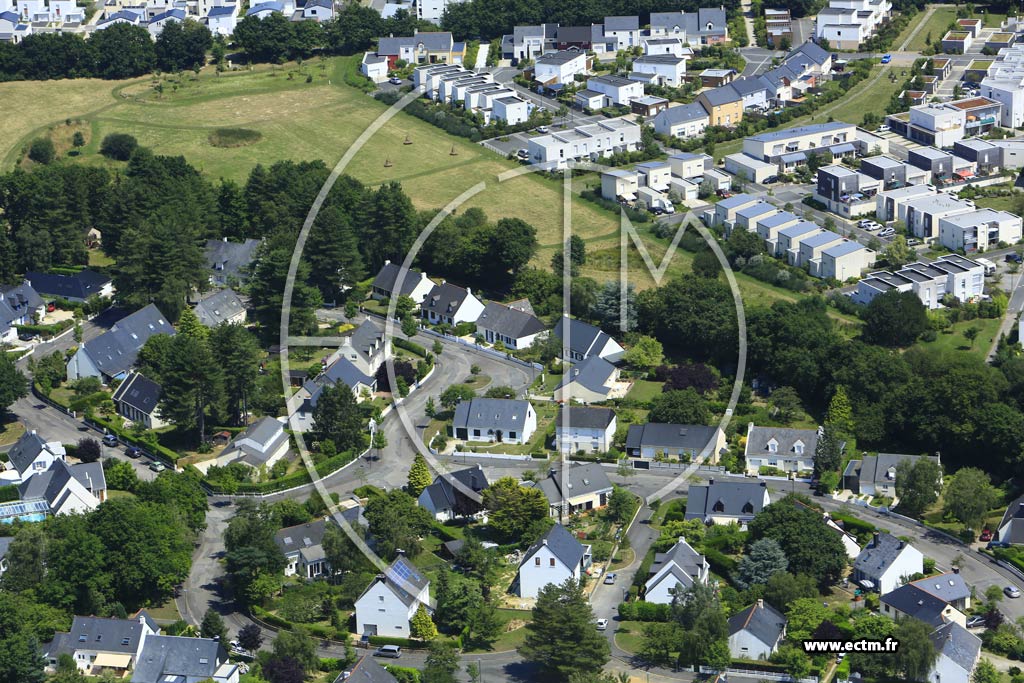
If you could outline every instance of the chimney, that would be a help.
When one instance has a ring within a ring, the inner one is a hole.
[[[223,242],[226,243],[228,242],[228,240],[227,236],[223,236],[222,239]]]
[[[960,571],[960,567],[954,565],[952,568],[952,572],[955,574],[959,575]]]
[[[390,265],[391,263],[390,259],[386,259],[384,262],[384,266]]]
[[[712,486],[715,484],[715,480],[713,477],[709,479],[709,485]]]
[[[872,543],[872,547],[876,547],[879,543],[880,538],[880,534],[876,531],[873,535]]]
[[[549,545],[548,544],[548,540],[546,537],[542,539],[542,544],[545,546]]]
[[[36,435],[37,433],[38,432],[34,429],[32,429],[30,433],[33,435]],[[1024,505],[1024,503],[1021,504]]]
[[[762,598],[758,598],[756,603],[757,609],[764,609],[764,602]]]

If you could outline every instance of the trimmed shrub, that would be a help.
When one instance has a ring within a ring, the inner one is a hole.
[[[102,155],[115,160],[123,161],[127,161],[138,147],[138,143],[135,137],[131,135],[120,133],[113,133],[107,135],[101,143],[100,152]]]
[[[403,338],[396,337],[392,340],[395,347],[400,348],[416,355],[423,357],[427,357],[427,352],[425,348],[420,345]]]

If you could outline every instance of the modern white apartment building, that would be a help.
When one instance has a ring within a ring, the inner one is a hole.
[[[620,151],[635,151],[640,143],[641,131],[640,126],[623,118],[605,120],[566,131],[530,138],[528,150],[531,163],[550,165],[553,168],[562,168],[570,160],[580,161],[585,160],[593,161]]]
[[[891,190],[880,192],[876,196],[876,217],[883,221],[906,221],[907,204],[916,199],[933,196],[937,193],[934,187],[926,184],[917,184],[896,188]]]
[[[810,261],[810,275],[826,279],[833,279],[843,282],[851,278],[859,278],[862,272],[873,265],[877,256],[876,252],[853,240],[845,240],[822,250],[818,258]]]
[[[872,36],[880,24],[891,15],[892,7],[890,0],[830,0],[828,5],[817,14],[816,36],[819,40],[823,39],[828,40],[830,46],[839,49],[857,49],[863,41]]]
[[[964,304],[983,295],[984,285],[984,266],[958,254],[948,254],[931,263],[917,262],[909,264],[895,273],[887,271],[874,272],[860,281],[852,297],[853,301],[866,305],[879,295],[894,290],[915,293],[928,309],[939,308],[946,293],[951,294]]]
[[[1024,45],[1018,44],[999,50],[998,59],[989,66],[986,76],[980,84],[981,95],[999,102],[1003,105],[1001,115],[1000,125],[1007,127],[1024,127]]]
[[[938,105],[927,104],[911,107],[909,111],[910,132],[909,139],[940,148],[951,147],[953,143],[963,138],[966,124],[966,113],[960,109]]]
[[[805,158],[808,151],[830,150],[835,156],[855,152],[856,125],[840,122],[815,124],[764,133],[745,138],[742,152],[757,159],[773,163],[778,162],[784,155],[803,154]]]
[[[1022,238],[1022,217],[1003,211],[985,208],[978,210],[940,217],[939,221],[938,242],[950,250],[962,250],[966,252],[983,252],[997,247],[1000,243],[1013,244]]]
[[[576,74],[586,74],[588,67],[588,58],[585,52],[574,50],[565,50],[551,53],[538,58],[535,62],[534,75],[535,80],[545,85],[572,83]]]
[[[967,200],[962,200],[947,193],[938,193],[931,196],[925,196],[906,202],[906,215],[905,220],[909,233],[927,243],[935,242],[939,236],[939,221],[944,218],[975,211],[974,203]]]

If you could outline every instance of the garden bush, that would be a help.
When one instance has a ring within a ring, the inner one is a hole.
[[[112,133],[103,138],[100,148],[100,153],[109,158],[121,161],[127,161],[138,146],[136,138],[128,134],[116,133]]]

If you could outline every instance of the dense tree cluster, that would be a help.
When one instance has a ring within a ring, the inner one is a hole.
[[[831,585],[837,581],[846,565],[846,557],[839,535],[830,532],[821,513],[804,505],[796,498],[790,496],[768,506],[749,523],[750,538],[756,543],[761,539],[773,539],[784,554],[790,572],[807,574],[812,577],[823,587]]]

